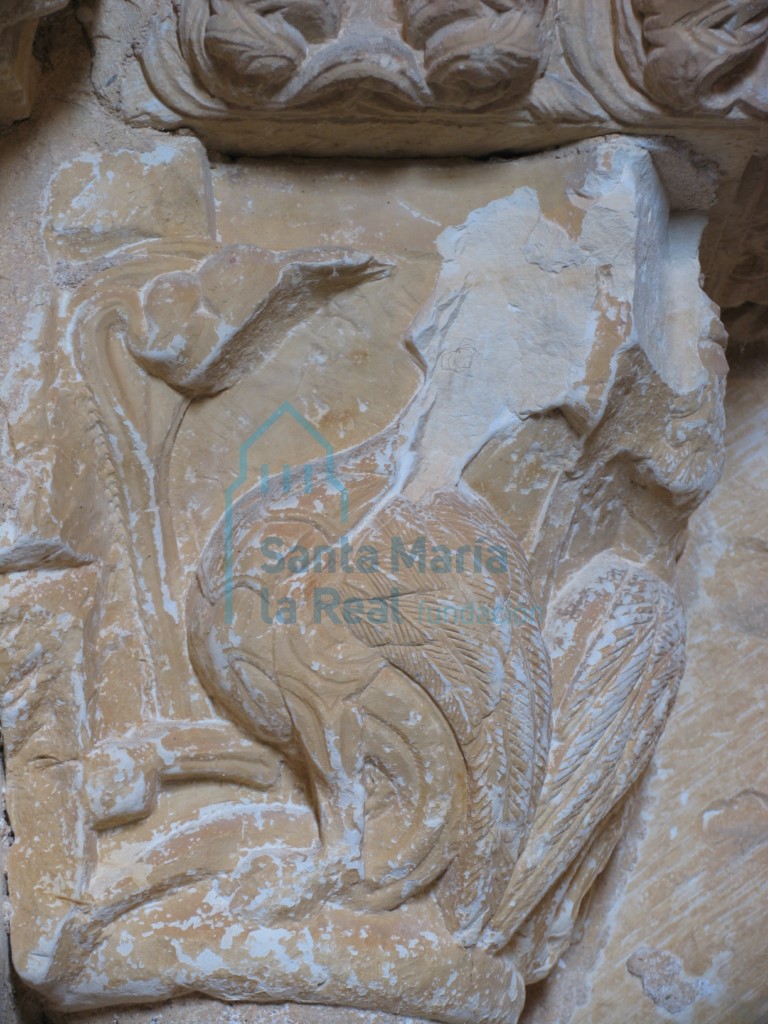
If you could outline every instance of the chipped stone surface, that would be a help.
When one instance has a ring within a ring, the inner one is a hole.
[[[249,153],[299,149],[321,121],[298,114],[287,134],[263,135],[261,101],[233,75],[235,1],[209,26],[206,5],[162,9],[109,3],[76,11],[97,46],[93,68],[74,19],[62,17],[41,106],[50,120],[33,120],[10,133],[0,195],[10,228],[0,276],[4,305],[0,554],[4,684],[1,713],[7,768],[11,934],[15,967],[47,1005],[37,1015],[3,990],[3,1019],[158,1022],[221,1020],[231,1024],[511,1023],[559,962],[547,991],[554,1000],[572,954],[605,947],[577,976],[583,998],[542,1020],[610,1019],[618,1004],[698,1022],[726,1012],[760,1013],[760,986],[733,988],[735,965],[756,954],[758,940],[728,959],[732,933],[703,902],[685,854],[706,844],[714,871],[745,862],[753,878],[766,848],[766,781],[742,769],[721,773],[694,807],[696,828],[679,854],[678,824],[647,810],[686,759],[683,730],[663,741],[655,775],[637,792],[682,677],[684,636],[676,569],[690,514],[715,485],[721,466],[724,341],[716,311],[699,287],[698,251],[706,212],[739,178],[761,113],[751,76],[762,58],[762,15],[726,27],[619,3],[611,9],[647,48],[648,67],[624,54],[622,76],[644,82],[641,100],[621,86],[611,103],[632,105],[633,129],[667,123],[670,87],[658,73],[678,45],[703,53],[715,30],[738,96],[729,107],[717,60],[703,79],[674,86],[710,134],[702,149],[711,157],[717,117],[745,128],[718,167],[682,145],[611,138],[525,159],[482,162],[228,160],[188,135],[161,134],[184,109],[146,105],[155,12],[172,36],[177,13],[193,31],[172,86],[200,76],[227,107],[197,124],[203,138],[238,139]],[[417,117],[461,101],[470,110],[533,90],[546,101],[551,23],[583,24],[576,5],[534,5],[498,44],[504,60],[536,32],[545,47],[481,95],[455,76],[466,43],[490,21],[435,32],[409,7],[407,37],[433,96]],[[728,554],[740,571],[711,593],[689,573],[701,546],[685,556],[682,594],[693,613],[718,605],[717,635],[764,636],[763,536],[751,529]],[[625,891],[599,884],[586,925],[579,915],[637,806],[641,813],[624,846],[637,861]],[[414,111],[391,121],[388,92],[368,152],[398,153],[392,141]],[[648,929],[648,905],[664,926],[700,914],[696,937]],[[491,120],[467,122],[466,152],[487,151]],[[318,582],[297,553],[305,548],[334,554]],[[428,542],[428,571],[391,551]],[[671,851],[696,884],[669,890]],[[294,559],[270,566],[275,539],[296,547]],[[566,141],[572,129],[523,136],[512,117],[514,138]],[[319,7],[284,36],[318,32]],[[313,621],[318,594],[344,613]],[[354,81],[357,66],[341,59],[337,82]],[[374,59],[368,85],[397,67]],[[751,262],[747,292],[754,299],[759,266]],[[370,93],[343,88],[348,108]],[[233,137],[230,103],[245,111]],[[482,76],[487,49],[469,60]],[[598,130],[589,114],[575,135]]]
[[[411,1017],[333,1007],[291,1005],[266,1007],[234,1005],[225,1006],[211,1001],[191,998],[147,1008],[126,1008],[99,1013],[54,1015],[62,1024],[207,1024],[213,1019],[224,1024],[429,1024],[424,1020]]]
[[[642,947],[627,960],[627,972],[641,980],[644,994],[662,1011],[675,1015],[689,1007],[706,991],[706,985],[699,979],[691,979],[685,972],[679,960],[669,952]]]
[[[715,483],[719,469],[723,359],[717,315],[698,286],[696,254],[703,218],[672,212],[647,148],[618,139],[515,163],[388,168],[384,204],[398,212],[380,219],[382,171],[366,163],[339,170],[313,165],[210,167],[197,143],[183,139],[136,152],[108,151],[63,164],[51,182],[43,232],[59,292],[45,332],[56,341],[47,424],[23,416],[13,435],[31,446],[14,464],[13,503],[2,550],[10,680],[3,717],[14,842],[9,861],[15,965],[51,1003],[74,1010],[198,991],[221,998],[315,1001],[420,1014],[445,1022],[504,1021],[520,1012],[524,982],[544,978],[568,937],[576,910],[619,836],[622,799],[645,766],[668,713],[682,669],[683,626],[672,583],[677,542],[688,512]],[[267,564],[274,544],[290,551],[352,548],[353,576],[332,557],[319,581],[292,557]],[[333,474],[296,494],[280,465],[310,468],[318,438],[334,452]],[[624,483],[640,505],[629,515],[608,499],[624,461],[637,467]],[[274,421],[266,467],[250,483],[251,446]],[[436,613],[458,603],[474,610],[460,637]],[[345,608],[343,621],[317,603],[323,593]],[[429,573],[412,558],[429,538]],[[158,191],[154,176],[173,175],[175,192]],[[645,480],[670,498],[645,502]],[[645,435],[628,434],[637,415],[648,416]],[[667,537],[649,544],[643,521]],[[638,261],[653,246],[658,264]],[[20,797],[35,789],[35,812]],[[556,539],[570,518],[570,540]]]
[[[768,980],[765,973],[765,922],[768,915],[768,857],[765,796],[768,791],[764,731],[768,631],[762,618],[766,597],[763,566],[766,535],[766,453],[768,363],[758,346],[733,357],[726,399],[726,456],[723,480],[693,518],[680,572],[688,623],[688,662],[678,700],[656,755],[655,766],[637,806],[635,821],[596,899],[581,943],[571,949],[524,1016],[527,1024],[553,1021],[582,1024],[616,1017],[637,1024],[670,1019],[661,1003],[654,1006],[629,968],[639,948],[661,951],[669,964],[679,963],[688,994],[694,985],[696,998],[673,1017],[684,1024],[753,1024],[768,1017]]]

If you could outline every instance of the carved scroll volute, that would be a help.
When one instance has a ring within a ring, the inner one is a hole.
[[[619,58],[630,78],[661,106],[677,112],[685,112],[697,109],[727,109],[736,102],[750,106],[750,74],[758,87],[761,75],[758,66],[768,44],[768,2],[764,0],[740,0],[736,2],[689,0],[616,0],[618,21],[617,47]]]

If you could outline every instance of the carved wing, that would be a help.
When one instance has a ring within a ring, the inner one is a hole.
[[[504,947],[558,878],[565,872],[646,766],[670,710],[684,668],[684,627],[681,609],[673,591],[659,579],[634,564],[606,556],[591,563],[574,578],[556,601],[548,618],[546,633],[553,659],[553,677],[560,682],[553,719],[553,737],[545,781],[531,832],[501,901],[501,908],[490,923],[483,940],[495,950]]]
[[[443,576],[428,566],[394,566],[390,580],[381,573],[347,585],[347,593],[367,597],[372,587],[384,598],[394,587],[399,593],[400,622],[393,617],[385,624],[364,621],[350,626],[354,634],[381,654],[427,693],[453,730],[466,762],[468,786],[468,819],[459,853],[439,883],[438,901],[464,944],[472,944],[492,913],[531,824],[533,812],[543,779],[549,738],[550,702],[550,663],[540,634],[527,565],[517,542],[479,501],[472,503],[455,495],[440,495],[423,513],[406,501],[396,500],[379,518],[364,539],[381,550],[419,536],[454,552],[481,539],[506,553],[507,567],[502,574],[454,569]],[[481,610],[496,610],[495,621]]]

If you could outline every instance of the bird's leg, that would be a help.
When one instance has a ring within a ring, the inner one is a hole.
[[[307,753],[310,764],[310,782],[323,852],[323,876],[337,892],[346,889],[360,881],[363,876],[363,848],[365,797],[363,778],[362,712],[356,704],[339,699],[333,711],[323,723],[323,758]]]
[[[156,727],[126,736],[106,738],[93,749],[86,761],[86,791],[90,803],[94,826],[98,828],[114,827],[147,817],[155,807],[162,783],[208,779],[226,781],[259,789],[268,789],[276,783],[280,769],[280,756],[276,750],[245,737],[231,724],[215,721],[157,723]]]

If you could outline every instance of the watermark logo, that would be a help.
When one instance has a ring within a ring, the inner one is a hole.
[[[334,447],[290,402],[283,402],[241,445],[239,451],[239,475],[225,491],[225,514],[224,535],[225,557],[225,614],[227,623],[231,625],[233,617],[234,503],[237,492],[246,484],[248,476],[248,454],[253,445],[266,435],[283,417],[290,417],[316,442],[325,453],[321,464],[326,481],[339,495],[339,515],[341,524],[348,522],[349,500],[347,488],[339,478],[336,471]],[[304,494],[312,494],[314,484],[313,475],[315,468],[311,462],[296,467],[283,463],[277,475],[267,462],[259,466],[260,488],[262,495],[268,492],[270,479],[276,475],[281,478],[283,494],[289,494],[297,482]]]
[[[324,537],[322,543],[309,547],[276,535],[263,537],[258,548],[249,547],[249,555],[262,561],[252,565],[262,580],[257,592],[261,619],[265,624],[297,624],[300,613],[316,624],[403,624],[400,598],[419,596],[417,612],[409,601],[409,615],[426,626],[478,625],[519,626],[540,622],[542,608],[492,596],[507,592],[512,553],[499,537],[488,537],[472,530],[472,517],[468,515],[465,529],[453,538],[435,519],[435,530],[425,530],[417,516],[411,525],[407,514],[397,520],[402,532],[377,534],[374,528],[354,544],[342,528],[336,538]],[[322,473],[329,488],[338,494],[340,524],[349,522],[349,494],[336,469],[334,447],[290,402],[283,403],[240,445],[238,476],[225,491],[224,555],[225,559],[225,621],[232,625],[234,615],[234,509],[237,492],[247,483],[249,451],[286,415],[320,447],[322,456],[299,466],[261,464],[258,468],[259,481],[248,493],[258,490],[263,494],[313,493],[316,474]],[[471,578],[482,576],[485,582],[477,588]],[[307,586],[292,586],[306,579]],[[380,579],[364,581],[374,574]]]

